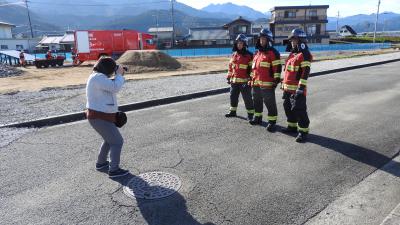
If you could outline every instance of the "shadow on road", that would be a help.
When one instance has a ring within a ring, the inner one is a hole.
[[[207,223],[203,224],[199,222],[188,212],[185,199],[180,193],[176,192],[176,193],[168,197],[161,199],[153,200],[149,200],[138,198],[136,198],[137,204],[144,219],[150,225],[179,225],[183,224],[188,225],[216,225],[212,223]],[[128,186],[130,180],[138,177],[132,174],[130,174],[122,178],[118,178],[111,179],[117,182],[124,186]],[[133,193],[139,193],[143,191],[137,190],[133,189]],[[161,190],[166,189],[165,191],[170,190],[162,187]],[[142,181],[147,184],[143,179],[139,179]]]
[[[325,137],[318,135],[314,134],[310,134],[308,142],[315,144],[328,149],[332,150],[348,157],[352,159],[371,166],[389,173],[395,176],[400,177],[400,163],[399,163],[384,155],[372,150],[350,143],[331,138]],[[390,168],[382,167],[389,162],[393,164]]]
[[[312,143],[336,152],[346,156],[352,159],[371,166],[391,174],[395,176],[400,177],[400,163],[392,160],[393,159],[384,155],[373,150],[362,147],[354,144],[339,140],[314,134],[309,134],[307,142]],[[383,166],[390,162],[391,166],[388,168]],[[278,130],[282,130],[284,128],[278,125]],[[283,134],[294,137],[295,134]]]

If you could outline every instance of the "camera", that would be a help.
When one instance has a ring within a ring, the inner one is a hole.
[[[128,71],[128,67],[124,66],[123,65],[123,69],[126,73]],[[115,72],[119,69],[120,65],[117,65],[115,71]]]

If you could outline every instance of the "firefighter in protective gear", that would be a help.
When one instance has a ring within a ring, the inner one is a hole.
[[[255,109],[254,119],[249,124],[256,125],[262,125],[263,103],[266,105],[268,112],[268,118],[267,116],[268,123],[267,130],[271,132],[276,131],[276,123],[278,114],[277,110],[275,94],[275,89],[281,80],[281,66],[280,53],[272,46],[273,38],[272,32],[267,29],[262,29],[258,38],[256,46],[258,50],[254,56],[252,68],[252,79],[251,83],[252,87],[253,100]]]
[[[249,121],[253,118],[254,113],[254,109],[253,102],[251,95],[251,88],[248,84],[250,80],[251,66],[253,57],[252,53],[247,50],[247,37],[243,34],[237,35],[237,37],[233,47],[233,53],[230,60],[227,78],[227,82],[231,85],[230,92],[230,109],[229,113],[224,116],[229,117],[236,117],[236,113],[238,105],[240,92],[241,93],[247,110]]]
[[[26,62],[24,53],[24,49],[23,51],[22,49],[19,55],[20,65],[24,67],[26,66]]]
[[[286,61],[285,65],[283,85],[283,97],[284,101],[283,105],[287,118],[288,125],[284,132],[289,133],[294,133],[298,132],[296,139],[297,142],[301,142],[305,141],[309,132],[309,125],[310,123],[307,112],[306,98],[307,92],[307,82],[310,71],[312,56],[307,45],[307,35],[300,29],[294,29],[289,37],[287,49],[290,53],[290,54]]]
[[[48,50],[45,56],[47,60],[49,60],[53,59],[53,58],[51,50]]]

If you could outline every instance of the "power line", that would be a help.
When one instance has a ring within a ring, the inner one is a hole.
[[[172,47],[174,46],[175,40],[175,23],[174,8],[174,0],[171,0],[171,9],[172,25]]]
[[[374,30],[373,43],[375,43],[376,39],[377,24],[378,22],[379,12],[381,1],[382,0],[379,0],[378,3],[377,12],[376,17]]]
[[[29,25],[31,33],[31,38],[35,37],[34,36],[32,26],[30,15],[29,9],[28,6],[28,2],[29,1],[25,0],[25,4],[27,12],[29,23]]]

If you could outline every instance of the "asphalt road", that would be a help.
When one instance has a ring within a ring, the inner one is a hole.
[[[400,91],[399,62],[385,65],[311,78],[309,82],[309,96],[308,101],[311,124],[310,142],[303,144],[294,143],[294,137],[278,132],[271,134],[262,126],[252,127],[242,118],[226,119],[223,115],[228,108],[228,95],[226,94],[128,113],[129,122],[122,130],[125,141],[122,158],[123,167],[131,170],[133,174],[151,171],[163,171],[175,174],[181,178],[183,185],[179,193],[158,201],[133,200],[125,196],[121,187],[129,179],[111,180],[105,174],[94,170],[97,149],[101,140],[86,122],[46,128],[30,133],[0,149],[0,212],[1,224],[164,224],[168,225],[215,224],[302,224],[322,210],[347,190],[359,183],[370,174],[380,168],[394,156],[400,139]],[[281,95],[277,89],[279,112],[279,125],[285,126]],[[245,116],[244,105],[239,106],[239,114]]]

